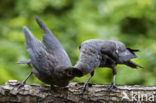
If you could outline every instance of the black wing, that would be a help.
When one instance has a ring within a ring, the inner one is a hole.
[[[57,58],[57,59],[61,65],[71,66],[71,62],[69,58],[69,57],[64,49],[60,43],[50,30],[46,27],[44,23],[36,16],[35,18],[37,22],[43,31],[44,33],[43,37],[43,41],[48,50],[49,54],[50,53]]]

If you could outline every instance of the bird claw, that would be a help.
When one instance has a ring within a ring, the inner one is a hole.
[[[50,88],[51,92],[57,92],[57,88],[55,86],[51,85]]]
[[[55,91],[57,89],[52,85],[51,84],[50,89],[51,91]]]
[[[18,83],[18,88],[17,86],[18,89],[24,86],[25,84],[25,82],[20,82],[22,83]]]
[[[82,93],[83,93],[88,90],[88,84],[84,84],[83,88],[82,89]]]
[[[113,91],[112,90],[117,88],[113,82],[108,89],[109,91]]]

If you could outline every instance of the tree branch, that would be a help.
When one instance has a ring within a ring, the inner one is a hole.
[[[109,85],[105,85],[89,84],[89,90],[82,94],[82,91],[83,83],[71,83],[66,87],[65,88],[55,87],[52,91],[49,86],[31,85],[25,85],[24,87],[18,88],[18,83],[20,83],[16,80],[9,80],[8,82],[1,86],[0,87],[0,103],[13,103],[17,102],[28,103],[73,103],[119,103],[143,103],[148,102],[146,103],[156,102],[156,86],[145,87],[141,86],[117,86],[117,89],[115,89],[112,91],[108,91],[108,89]]]

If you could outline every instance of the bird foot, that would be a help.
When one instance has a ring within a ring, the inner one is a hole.
[[[108,89],[109,91],[113,91],[112,90],[117,88],[113,82]]]
[[[50,90],[52,90],[52,91],[57,89],[52,85],[50,86]]]
[[[51,91],[53,92],[57,92],[57,90],[55,86],[51,85],[50,88]]]
[[[21,88],[22,87],[27,83],[24,82],[20,82],[22,83],[18,83],[18,85],[17,89]]]
[[[82,89],[82,93],[83,93],[88,90],[88,84],[84,84],[83,88]]]

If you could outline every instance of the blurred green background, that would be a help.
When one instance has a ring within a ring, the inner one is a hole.
[[[15,79],[21,81],[28,75],[31,70],[30,66],[16,64],[17,61],[22,60],[29,59],[29,58],[24,45],[25,39],[23,35],[22,28],[23,26],[27,26],[32,32],[35,36],[41,40],[43,33],[39,27],[34,20],[34,16],[38,16],[49,28],[60,41],[65,49],[69,55],[73,65],[75,64],[78,59],[79,55],[79,45],[84,41],[88,39],[98,38],[106,40],[118,40],[123,42],[127,47],[140,49],[142,51],[138,53],[139,58],[133,60],[144,67],[144,69],[133,69],[123,65],[118,65],[117,70],[117,74],[116,83],[124,85],[128,84],[129,85],[156,85],[156,19],[156,0],[1,0],[0,7],[0,85],[10,80],[14,80]],[[107,68],[97,69],[94,76],[90,82],[94,83],[103,84],[110,84],[112,80],[112,73],[111,69]],[[29,84],[35,83],[39,83],[44,84],[38,80],[34,75],[26,82]],[[90,75],[87,75],[81,78],[76,78],[72,81],[82,82],[86,81]]]

